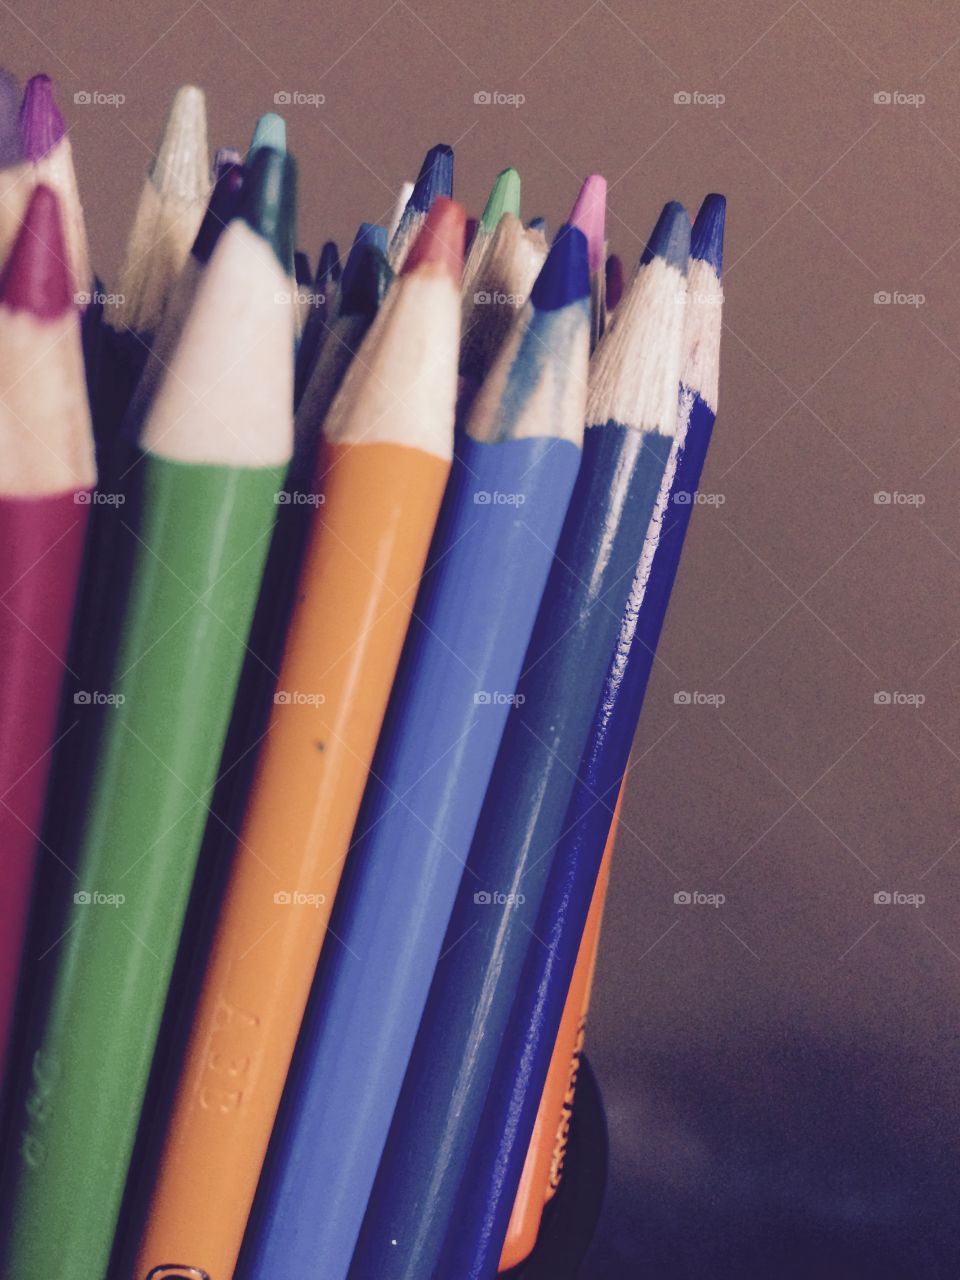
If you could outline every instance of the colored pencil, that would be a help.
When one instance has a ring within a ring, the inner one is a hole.
[[[518,684],[518,701],[509,716],[408,1068],[352,1263],[351,1275],[386,1280],[458,1273],[442,1263],[445,1244],[516,987],[523,968],[579,766],[670,451],[675,429],[690,221],[680,204],[665,207],[641,261],[630,309],[598,349],[591,375],[583,462]]]
[[[427,152],[411,194],[390,242],[388,258],[395,272],[400,272],[407,254],[418,237],[427,215],[434,201],[440,197],[451,198],[453,193],[453,151],[447,144],[437,144]]]
[[[315,275],[305,287],[313,295],[308,300],[303,331],[297,357],[295,388],[295,404],[299,402],[326,336],[328,327],[337,312],[339,301],[339,286],[341,275],[339,252],[335,241],[326,241],[321,250]],[[361,236],[362,228],[356,235]]]
[[[231,1276],[304,1009],[450,465],[452,446],[463,210],[448,200],[436,202],[393,290],[391,305],[374,321],[327,417],[319,475],[322,487],[271,717],[221,911],[136,1272],[139,1277],[173,1258],[217,1278]],[[282,1274],[310,1274],[284,1264]]]
[[[107,320],[113,327],[147,337],[157,330],[176,280],[188,258],[210,196],[211,179],[204,91],[189,84],[176,90],[159,146],[143,187],[128,241],[120,276],[118,304],[108,309]]]
[[[245,171],[238,165],[230,165],[223,168],[210,194],[207,210],[197,232],[189,255],[172,288],[159,325],[154,335],[141,372],[124,417],[123,433],[129,443],[135,443],[174,351],[195,298],[200,279],[223,230],[240,211]],[[282,159],[274,162],[282,165]]]
[[[516,169],[508,168],[500,173],[494,183],[465,260],[462,289],[465,295],[471,291],[474,280],[502,216],[508,212],[519,218],[521,191],[520,177]]]
[[[528,230],[540,230],[546,237],[548,229],[548,225],[546,219],[542,216],[536,216],[528,221],[526,225]]]
[[[17,79],[6,69],[0,67],[0,168],[8,168],[19,163],[22,157],[19,121],[20,89]]]
[[[212,179],[215,184],[226,170],[232,167],[242,165],[242,158],[238,149],[230,147],[220,147],[215,153],[212,171]]]
[[[85,306],[89,301],[92,279],[84,218],[78,190],[70,140],[54,97],[52,81],[46,75],[36,75],[25,86],[18,119],[22,161],[0,170],[0,260],[5,259],[19,228],[34,187],[41,183],[51,187],[58,197],[61,221],[72,276],[73,292],[77,297],[78,305]]]
[[[536,1244],[545,1206],[559,1185],[565,1153],[598,946],[609,867],[618,827],[621,792],[608,835],[602,862],[559,1027],[499,1260],[498,1271],[506,1271],[518,1265],[530,1255]]]
[[[325,953],[303,1030],[295,1075],[284,1104],[284,1124],[259,1203],[249,1274],[263,1278],[285,1267],[302,1274],[309,1261],[331,1280],[345,1275],[438,954],[580,459],[589,335],[586,245],[575,231],[560,239],[534,288],[530,304],[475,404],[466,439],[461,444],[353,844],[350,868],[338,906],[337,936]],[[334,1160],[336,1180],[320,1175]]]
[[[541,233],[524,229],[516,215],[507,212],[501,218],[470,289],[463,294],[461,330],[459,418],[465,421],[474,397],[495,360],[545,261],[548,245]]]
[[[605,309],[608,322],[612,313],[618,305],[623,295],[624,287],[623,266],[620,257],[615,254],[611,254],[606,258],[605,269]]]
[[[388,239],[392,240],[396,232],[403,214],[413,193],[415,184],[411,181],[404,181],[401,185],[387,224]]]
[[[257,119],[249,148],[244,163],[250,165],[260,149],[267,148],[285,155],[287,150],[286,125],[284,118],[276,113],[267,111]]]
[[[470,1158],[470,1177],[460,1186],[455,1231],[450,1232],[443,1273],[474,1280],[493,1276],[582,935],[608,831],[614,798],[619,792],[677,569],[715,418],[721,318],[720,268],[724,214],[724,198],[708,195],[693,227],[676,435],[622,620],[616,645],[580,767],[534,932],[544,945],[530,946],[515,992]],[[611,336],[629,322],[630,298]]]
[[[339,313],[329,327],[329,340],[324,343],[296,411],[294,459],[287,487],[294,491],[311,491],[316,467],[316,453],[327,412],[353,358],[357,352],[393,280],[393,273],[387,261],[381,237],[372,237],[373,244],[359,233],[344,268]]]
[[[57,967],[49,1002],[32,1045],[32,1080],[22,1116],[20,1154],[11,1194],[12,1223],[5,1273],[29,1280],[59,1276],[67,1280],[105,1273],[180,930],[276,508],[275,501],[292,442],[292,316],[275,298],[288,280],[274,243],[258,233],[257,226],[273,226],[274,210],[265,207],[255,225],[235,219],[218,243],[142,437],[143,499],[132,588],[123,618],[120,650],[109,694],[113,701],[86,810],[76,884],[64,936],[50,958]]]
[[[80,571],[90,497],[95,481],[93,441],[82,362],[79,316],[75,304],[57,198],[49,187],[34,188],[23,222],[0,278],[0,453],[4,460],[0,478],[0,649],[5,658],[0,687],[0,846],[4,852],[0,880],[0,1085],[3,1079],[39,840],[39,832],[66,661],[72,609]]]
[[[297,250],[294,254],[294,278],[296,289],[294,301],[295,307],[295,323],[298,336],[302,335],[306,322],[312,308],[312,302],[311,298],[313,281],[313,272],[307,253]]]
[[[584,181],[571,212],[569,221],[580,228],[587,238],[589,247],[591,283],[591,300],[593,323],[593,346],[595,347],[603,333],[606,317],[604,297],[605,293],[605,225],[607,182],[601,175],[591,175]]]

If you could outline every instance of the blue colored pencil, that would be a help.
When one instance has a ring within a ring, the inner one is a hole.
[[[315,1275],[337,1280],[345,1277],[444,934],[580,463],[589,343],[589,283],[585,238],[573,229],[557,243],[516,326],[476,403],[450,482],[373,768],[338,901],[336,926],[321,963],[253,1217],[244,1276]]]
[[[427,152],[412,191],[389,245],[389,261],[395,272],[399,273],[407,253],[417,237],[433,202],[439,196],[452,197],[454,152],[447,144],[438,144]]]
[[[610,665],[535,932],[544,945],[529,950],[470,1159],[469,1177],[463,1179],[441,1273],[463,1280],[493,1280],[525,1160],[603,854],[606,838],[655,657],[716,415],[722,297],[720,281],[725,207],[723,196],[708,195],[700,209],[692,231],[687,310],[677,432],[645,548],[621,624],[614,660]]]
[[[349,1273],[356,1280],[418,1280],[439,1275],[444,1243],[500,1046],[584,750],[672,444],[676,423],[690,222],[684,207],[673,203],[664,208],[641,262],[631,295],[618,322],[598,348],[591,372],[583,461],[524,664],[517,699],[506,726]]]

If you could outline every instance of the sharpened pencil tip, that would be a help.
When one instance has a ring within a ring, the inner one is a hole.
[[[207,209],[192,246],[192,256],[203,265],[208,261],[219,238],[226,225],[240,212],[244,175],[244,169],[238,164],[226,166],[219,176],[210,197]]]
[[[710,193],[705,198],[696,216],[691,235],[690,257],[705,261],[713,267],[719,276],[722,272],[723,246],[725,222],[726,200],[724,196],[716,193]]]
[[[618,255],[612,254],[607,257],[605,268],[605,293],[607,309],[612,311],[619,303],[623,295],[624,287],[624,277],[622,261]]]
[[[267,112],[259,117],[256,123],[246,159],[247,164],[251,163],[257,152],[264,148],[269,148],[282,154],[286,154],[286,126],[284,118],[273,112]]]
[[[584,299],[590,296],[590,280],[587,238],[580,229],[565,223],[558,231],[544,264],[531,290],[530,303],[540,311],[560,309],[579,299]]]
[[[686,274],[690,243],[691,224],[688,212],[680,202],[672,201],[665,205],[650,236],[639,265],[644,266],[657,257],[663,258],[667,263]]]
[[[362,258],[363,250],[371,249],[385,255],[387,251],[387,233],[385,228],[376,224],[361,223],[356,233],[342,273],[341,282],[342,309],[346,298],[352,286],[352,276]]]
[[[427,212],[438,197],[452,197],[453,187],[453,166],[454,154],[452,148],[445,144],[438,144],[431,148],[426,154],[410,197],[408,208],[421,212]]]
[[[19,116],[21,146],[24,159],[33,162],[39,161],[58,143],[65,133],[65,122],[56,102],[52,80],[45,74],[39,74],[32,77],[25,86]]]
[[[221,147],[216,151],[213,168],[214,179],[217,180],[227,168],[243,163],[240,152],[236,148],[226,147]]]
[[[374,316],[394,277],[385,253],[380,249],[369,244],[362,244],[352,250],[343,275],[343,286],[341,298],[340,314],[346,316]]]
[[[601,175],[595,174],[586,178],[581,187],[568,220],[570,224],[579,228],[587,237],[590,273],[595,273],[601,269],[604,260],[605,246],[605,220],[607,189],[606,179]]]
[[[528,221],[526,225],[528,230],[537,230],[541,232],[546,236],[547,230],[547,221],[545,217],[541,216],[536,216]]]
[[[444,196],[440,196],[433,203],[420,231],[407,256],[401,271],[401,277],[422,266],[430,264],[446,271],[454,281],[459,282],[463,264],[464,231],[466,216],[463,206]]]
[[[189,201],[205,199],[210,187],[209,154],[207,140],[206,99],[202,90],[192,85],[183,85],[175,92],[156,157],[150,169],[151,180],[161,194],[174,196]]]
[[[316,282],[318,286],[327,285],[331,283],[336,284],[340,281],[342,272],[338,247],[334,241],[328,241],[323,244],[319,256],[316,274]]]
[[[298,285],[308,285],[312,283],[312,270],[308,255],[302,251],[296,251],[294,255],[294,276]]]
[[[256,153],[244,180],[242,196],[242,215],[251,228],[270,243],[283,269],[288,275],[292,274],[294,249],[293,242],[296,200],[296,166],[292,157],[268,147],[262,147]]]
[[[26,311],[41,319],[53,319],[75,305],[57,196],[50,187],[40,184],[34,190],[0,278],[0,302],[10,309]]]
[[[521,182],[519,173],[513,168],[506,168],[498,175],[490,192],[480,223],[480,229],[488,234],[494,231],[504,213],[511,213],[519,217],[521,196]]]

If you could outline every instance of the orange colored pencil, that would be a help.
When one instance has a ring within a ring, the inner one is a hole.
[[[270,720],[215,935],[136,1268],[140,1280],[161,1263],[218,1280],[230,1280],[237,1257],[382,721],[452,458],[464,217],[462,207],[441,198],[435,203],[383,310],[373,324],[326,418],[319,471],[321,489]]]
[[[593,982],[611,860],[618,828],[623,795],[621,787],[606,844],[559,1029],[500,1259],[498,1271],[509,1270],[527,1258],[535,1246],[545,1205],[559,1186]]]

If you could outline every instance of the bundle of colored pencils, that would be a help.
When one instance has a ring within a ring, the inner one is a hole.
[[[179,89],[141,196],[116,295],[92,276],[70,144],[47,77],[18,86],[0,75],[0,818],[0,1062],[11,1153],[3,1173],[2,1274],[19,1280],[119,1276],[143,1280],[480,1280],[497,1274],[575,1276],[583,1246],[536,1270],[559,1182],[624,777],[716,414],[725,200],[708,194],[693,222],[679,203],[664,206],[630,284],[605,241],[606,182],[589,176],[549,245],[543,219],[521,220],[519,174],[504,169],[476,223],[453,200],[453,151],[434,146],[387,227],[362,222],[345,261],[328,241],[315,268],[295,247],[296,173],[279,116],[261,117],[247,155],[222,147],[210,163],[203,92]]]

